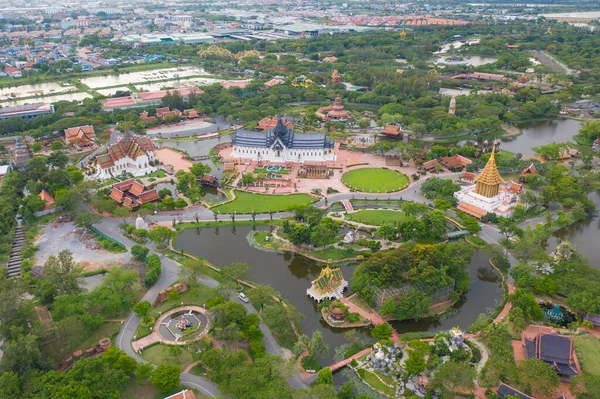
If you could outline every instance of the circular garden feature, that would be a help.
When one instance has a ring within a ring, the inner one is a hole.
[[[399,191],[405,188],[409,185],[409,180],[407,176],[400,172],[384,168],[362,168],[349,171],[342,176],[342,182],[351,189],[363,192],[376,193],[385,193]]]

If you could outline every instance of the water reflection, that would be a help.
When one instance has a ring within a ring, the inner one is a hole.
[[[310,335],[317,330],[322,331],[325,340],[330,346],[330,353],[324,363],[332,361],[335,347],[345,343],[344,335],[348,330],[330,328],[321,318],[316,302],[310,300],[305,291],[319,274],[320,268],[315,261],[293,253],[266,252],[251,247],[245,238],[254,229],[249,226],[237,226],[233,228],[208,228],[200,233],[194,230],[184,230],[177,239],[177,246],[189,253],[202,257],[219,266],[239,262],[248,263],[251,267],[249,279],[260,284],[269,284],[295,306],[305,317],[300,323],[304,333]],[[456,313],[444,320],[430,319],[417,322],[413,321],[394,322],[393,324],[400,333],[415,331],[446,329],[456,326],[465,328],[472,324],[480,313],[493,309],[502,299],[503,292],[498,278],[491,278],[493,272],[488,262],[489,256],[484,253],[476,252],[468,269],[471,279],[471,287],[468,293],[455,305]],[[351,280],[356,265],[342,266],[342,272],[347,280]],[[365,338],[369,335],[368,329],[358,329],[358,335]],[[270,226],[259,226],[254,228],[259,231],[269,231]],[[483,274],[484,279],[479,279],[479,274]]]
[[[506,137],[502,137],[501,149],[516,153],[520,153],[526,156],[534,154],[533,148],[554,142],[559,143],[572,141],[574,135],[578,134],[579,129],[581,126],[581,122],[570,119],[564,119],[560,120],[547,120],[523,123],[517,126],[522,129],[522,134],[518,136]]]

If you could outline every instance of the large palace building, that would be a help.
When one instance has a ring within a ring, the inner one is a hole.
[[[494,213],[499,216],[510,217],[512,214],[515,206],[519,204],[518,199],[518,195],[521,190],[521,185],[513,182],[507,183],[503,181],[497,169],[495,158],[495,151],[492,151],[489,159],[485,167],[481,173],[475,177],[475,185],[471,185],[454,193],[454,197],[458,200],[458,209],[475,217],[480,218],[489,213]]]
[[[265,132],[242,130],[237,130],[232,137],[233,150],[232,157],[242,159],[249,159],[257,161],[285,162],[326,161],[334,161],[336,157],[334,150],[334,141],[326,137],[326,132],[306,134],[295,133],[291,128],[285,126],[280,116],[275,127]]]
[[[127,132],[116,143],[109,146],[106,152],[96,157],[97,169],[97,177],[104,179],[114,177],[123,173],[130,173],[134,176],[142,176],[156,170],[152,163],[155,159],[155,153],[156,147],[149,138],[129,134],[131,133]]]

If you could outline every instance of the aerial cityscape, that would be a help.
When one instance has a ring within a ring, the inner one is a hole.
[[[445,0],[407,2],[373,1],[203,1],[171,3],[145,0],[53,3],[43,0],[0,2],[0,399],[200,399],[219,398],[242,399],[600,399],[600,3],[596,0],[532,0],[528,2]]]

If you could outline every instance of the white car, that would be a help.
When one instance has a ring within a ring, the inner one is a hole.
[[[247,297],[244,293],[240,293],[239,295],[239,299],[243,302],[245,303],[249,303],[249,299]]]

